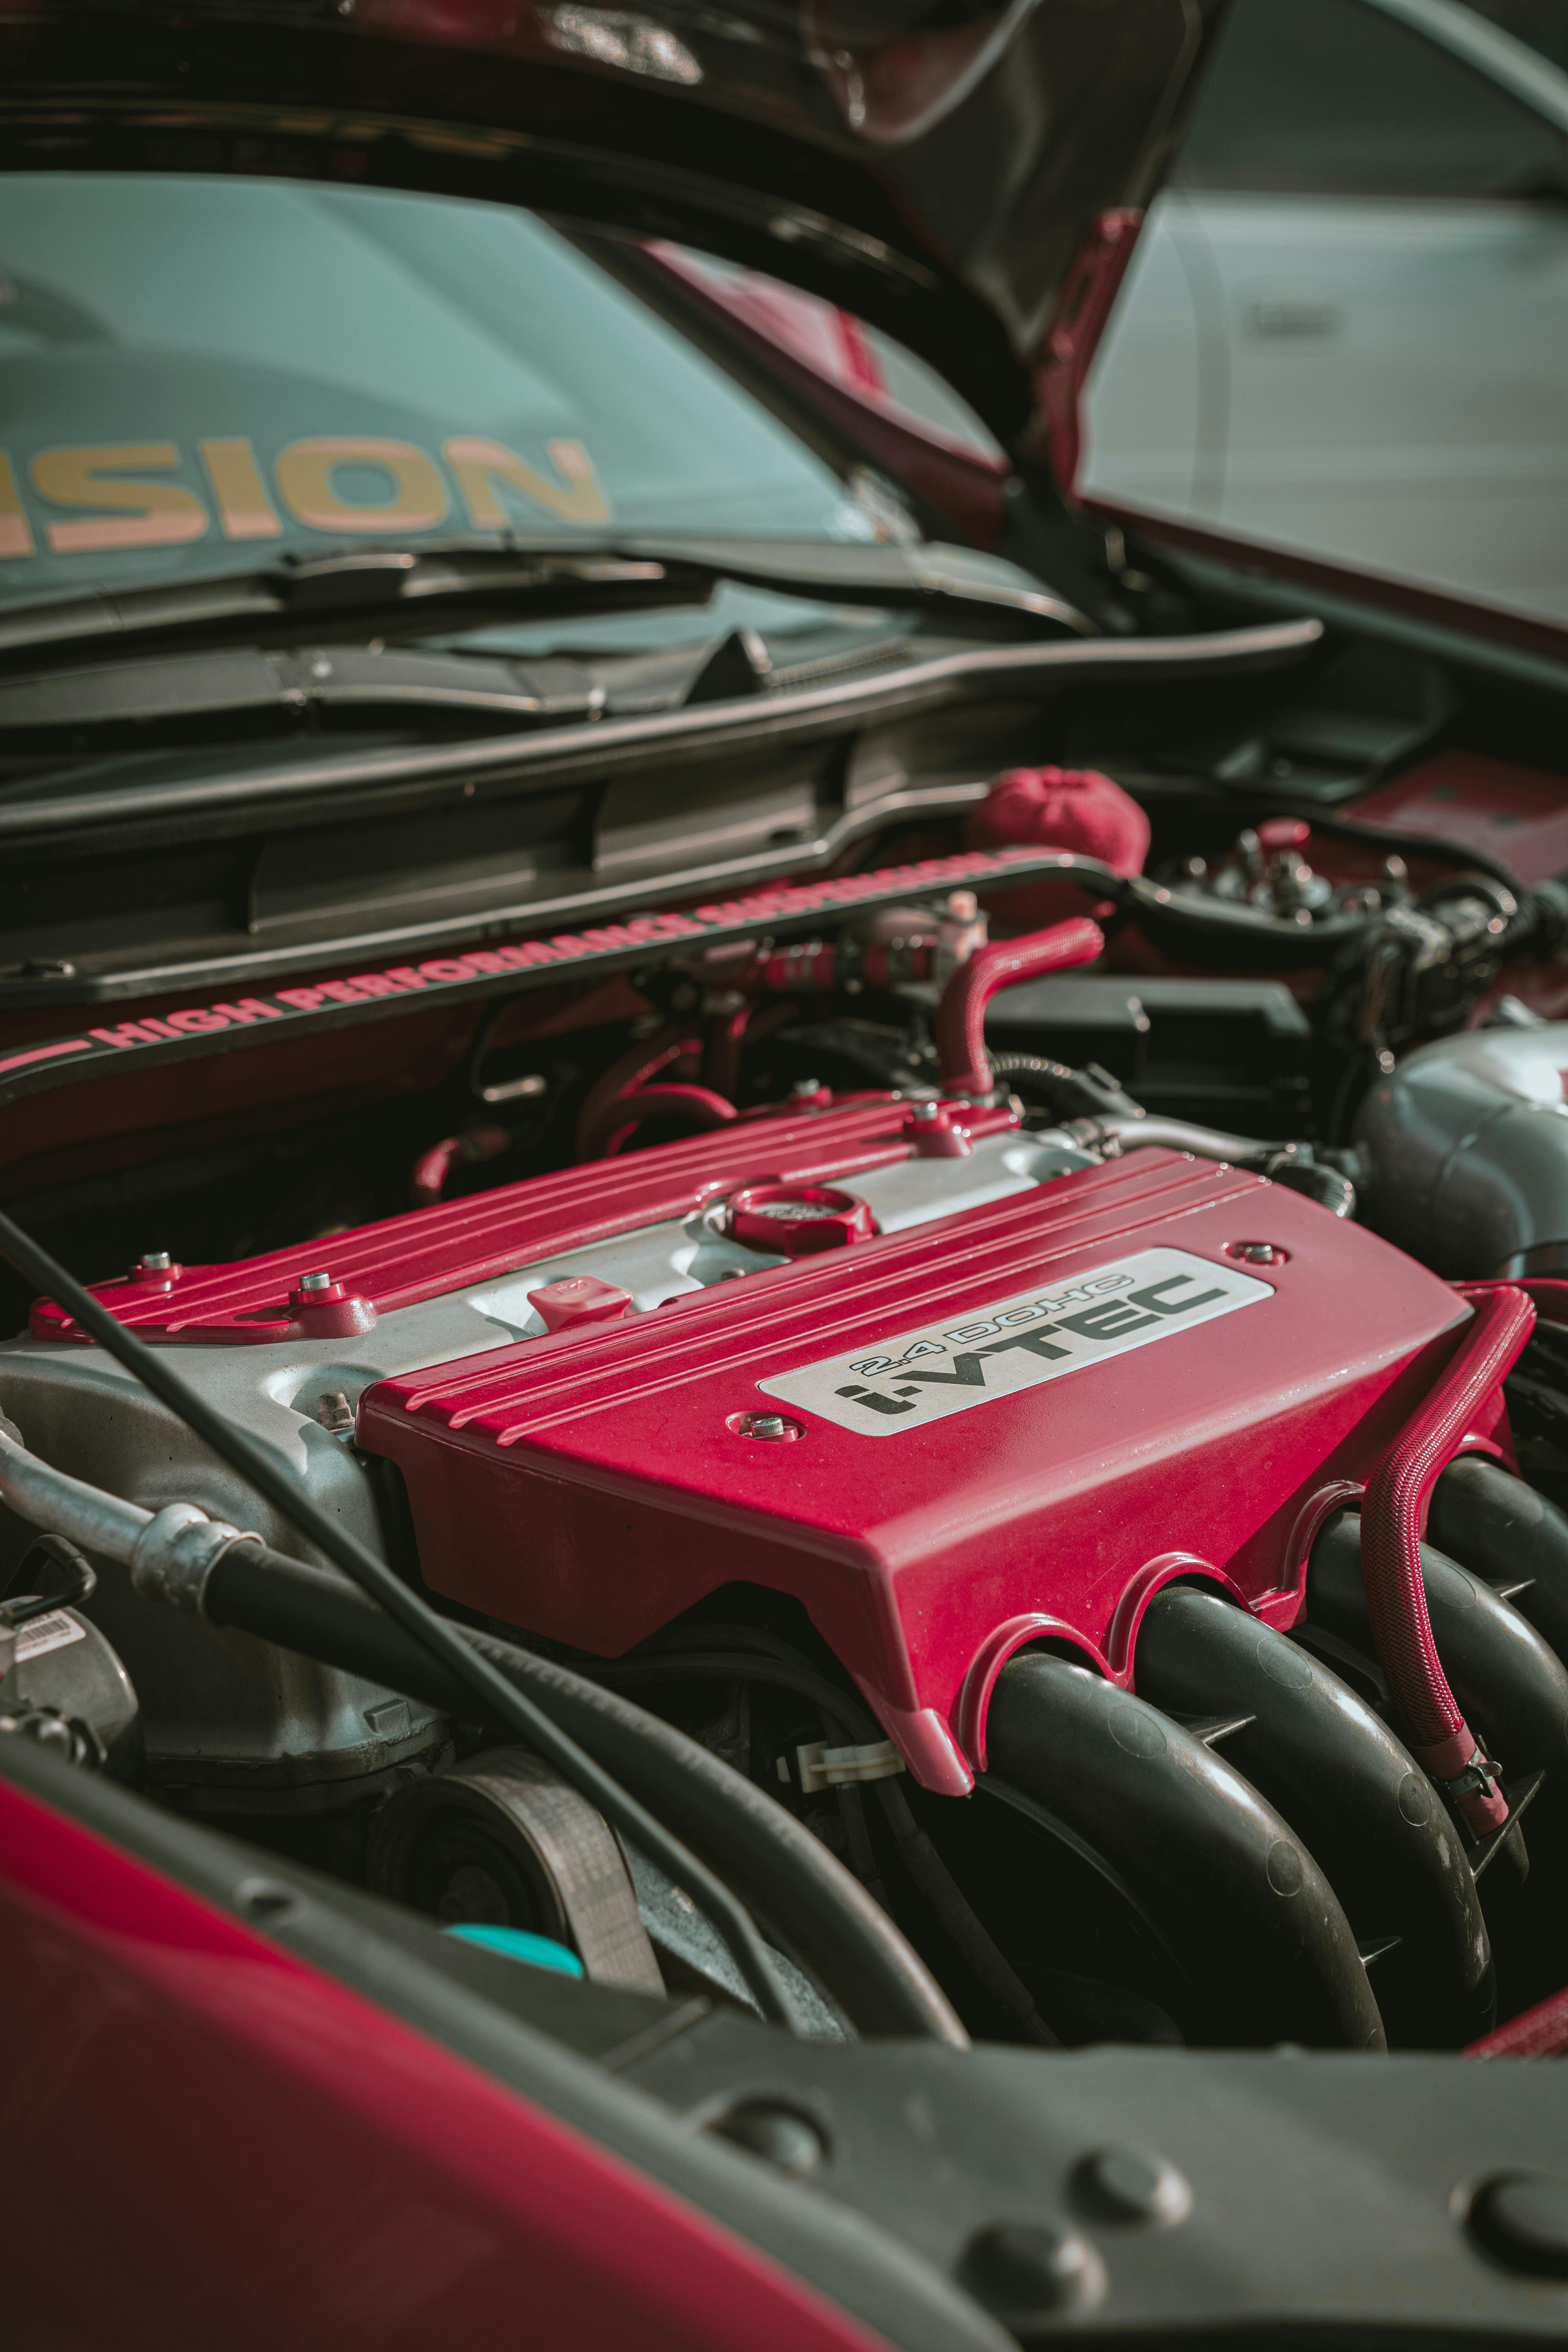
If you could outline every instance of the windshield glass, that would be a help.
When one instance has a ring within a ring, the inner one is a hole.
[[[555,230],[510,206],[401,194],[226,178],[47,174],[0,183],[0,363],[5,423],[0,464],[0,596],[15,603],[73,591],[119,590],[346,543],[672,531],[789,538],[872,538],[877,527],[832,471],[749,394]]]

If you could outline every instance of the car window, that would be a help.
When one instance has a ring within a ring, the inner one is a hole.
[[[1568,0],[1471,0],[1475,12],[1563,67],[1568,68]]]
[[[961,395],[927,362],[881,330],[827,301],[754,270],[669,243],[651,246],[654,255],[721,304],[735,320],[761,333],[835,385],[850,392],[896,418],[990,464],[1005,465],[1005,455],[993,434]]]
[[[1565,141],[1536,113],[1433,40],[1357,0],[1236,0],[1183,146],[1175,184],[1194,189],[1468,197],[1529,194],[1563,181]]]
[[[449,535],[673,530],[786,537],[875,537],[876,527],[830,469],[752,396],[551,226],[507,205],[259,180],[60,174],[0,180],[0,598],[23,599],[224,569],[292,548]]]

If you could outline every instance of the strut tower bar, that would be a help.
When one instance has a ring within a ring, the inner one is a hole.
[[[125,1066],[142,1068],[271,1041],[301,1029],[314,1034],[394,1013],[406,1002],[455,1003],[519,993],[573,974],[596,975],[639,966],[676,954],[757,936],[794,937],[837,919],[951,887],[999,887],[1050,876],[1078,878],[1095,898],[1123,896],[1123,878],[1094,859],[1047,850],[1005,848],[970,852],[825,880],[775,886],[736,898],[707,902],[689,908],[649,913],[548,938],[533,937],[372,971],[82,1028],[72,1035],[0,1052],[0,1106]]]

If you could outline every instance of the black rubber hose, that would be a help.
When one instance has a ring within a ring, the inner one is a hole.
[[[1568,1792],[1568,1668],[1515,1607],[1425,1542],[1420,1547],[1422,1574],[1434,1639],[1454,1696],[1508,1777],[1542,1770],[1551,1774],[1555,1795]],[[1361,1562],[1361,1521],[1357,1512],[1338,1512],[1314,1542],[1307,1585],[1309,1619],[1370,1654],[1373,1650]]]
[[[1142,1107],[1115,1083],[1103,1083],[1088,1072],[1025,1051],[994,1051],[986,1049],[994,1077],[1016,1082],[1016,1091],[1031,1092],[1043,1099],[1046,1109],[1055,1118],[1142,1117]]]
[[[1166,1716],[1089,1670],[1038,1652],[1009,1660],[998,1678],[988,1715],[989,1773],[1042,1808],[1110,1861],[1154,1917],[1205,2003],[1205,2039],[1231,2046],[1261,2047],[1289,2041],[1315,2047],[1383,2051],[1385,2035],[1354,1936],[1327,1878],[1287,1823],[1237,1771]]]
[[[1488,1456],[1470,1454],[1449,1465],[1437,1480],[1428,1516],[1427,1535],[1434,1547],[1493,1586],[1524,1587],[1511,1595],[1513,1604],[1561,1658],[1568,1663],[1568,1513]]]
[[[645,1791],[684,1838],[711,1862],[763,1916],[775,1916],[791,1947],[839,2002],[858,2030],[873,2035],[919,2037],[966,2047],[968,2038],[945,1998],[904,1938],[834,1857],[782,1806],[689,1736],[582,1675],[495,1635],[457,1625],[458,1635],[610,1769]],[[206,1582],[207,1615],[449,1711],[472,1710],[472,1695],[403,1630],[336,1574],[243,1544],[221,1558]]]
[[[1285,1819],[1321,1864],[1363,1940],[1401,1939],[1378,1961],[1374,1985],[1390,2038],[1410,2046],[1463,2046],[1490,2028],[1496,2007],[1490,1944],[1460,1833],[1412,1757],[1367,1703],[1307,1651],[1218,1594],[1194,1585],[1170,1585],[1150,1605],[1139,1632],[1135,1663],[1139,1696],[1162,1709],[1186,1716],[1249,1717],[1224,1743],[1224,1756]]]
[[[710,1913],[767,2021],[805,2030],[774,1959],[742,1904],[588,1754],[389,1568],[314,1501],[264,1448],[212,1408],[173,1370],[165,1355],[145,1344],[15,1223],[0,1213],[0,1255],[69,1316],[373,1599],[468,1694],[467,1703],[535,1749]]]
[[[1041,2046],[1061,2047],[1060,2040],[1041,2016],[1033,1998],[952,1876],[930,1836],[915,1818],[896,1778],[870,1783],[908,1872],[985,1994],[1007,2016],[1024,2038]],[[846,1694],[806,1664],[741,1651],[665,1652],[595,1669],[607,1681],[629,1685],[697,1678],[748,1680],[787,1688],[810,1700],[829,1722],[839,1724],[852,1743],[871,1742],[882,1737],[880,1727]]]

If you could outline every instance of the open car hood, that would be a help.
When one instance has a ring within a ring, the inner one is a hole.
[[[687,239],[808,287],[883,327],[941,370],[1005,443],[1016,444],[1050,420],[1053,385],[1103,310],[1171,148],[1224,0],[639,0],[633,7],[570,0],[180,0],[157,7],[103,0],[4,0],[0,7],[0,115],[11,169],[288,172],[508,200],[603,228]]]

